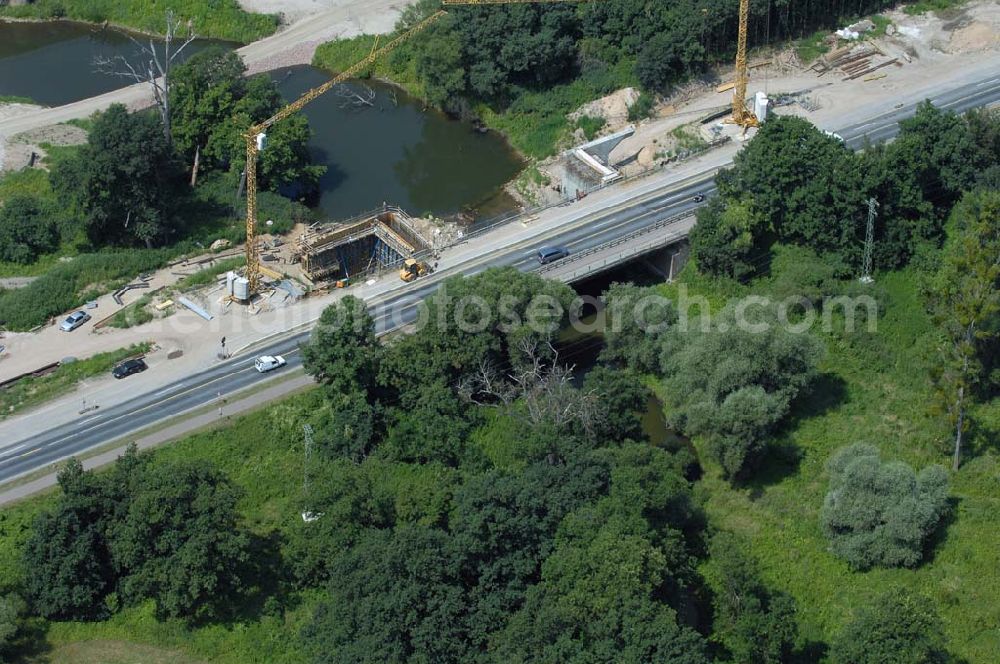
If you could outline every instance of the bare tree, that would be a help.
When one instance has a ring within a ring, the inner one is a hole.
[[[376,96],[375,90],[367,86],[362,86],[363,90],[359,92],[353,88],[346,85],[338,85],[336,88],[336,95],[344,100],[341,104],[341,108],[353,108],[374,107]]]
[[[94,63],[98,71],[112,75],[131,79],[138,83],[146,83],[151,86],[155,103],[161,115],[164,135],[168,143],[172,145],[172,137],[170,113],[170,73],[172,65],[188,45],[197,38],[190,21],[185,23],[178,19],[172,11],[168,10],[165,17],[166,27],[162,44],[158,45],[152,37],[146,45],[131,35],[127,36],[139,49],[138,61],[134,63],[121,54],[113,57],[96,57]]]
[[[560,365],[557,351],[551,344],[546,343],[552,359],[548,360],[540,352],[536,341],[525,338],[518,343],[517,351],[526,359],[521,368],[503,374],[488,363],[481,364],[476,373],[466,378],[459,386],[459,393],[470,401],[482,405],[508,408],[511,412],[522,413],[532,425],[549,425],[560,429],[574,422],[579,423],[588,435],[593,429],[600,412],[599,397],[596,393],[578,389],[572,385],[573,366]],[[514,408],[518,403],[524,408]]]

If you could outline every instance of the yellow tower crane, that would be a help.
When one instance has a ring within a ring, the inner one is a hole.
[[[749,18],[749,0],[740,0],[739,13],[739,25],[734,92],[732,106],[732,116],[729,121],[742,127],[745,134],[747,128],[759,126],[759,121],[753,112],[746,107],[746,95],[749,77],[749,72],[747,60],[747,38]]]
[[[377,62],[385,55],[447,14],[446,10],[439,10],[405,32],[378,48],[378,39],[369,56],[348,68],[330,80],[306,92],[295,101],[287,105],[265,120],[250,127],[243,136],[246,142],[246,181],[247,203],[246,226],[246,272],[245,277],[248,281],[248,292],[250,298],[259,291],[260,283],[259,251],[256,234],[257,208],[257,181],[256,177],[258,154],[264,146],[265,131],[276,123],[292,115],[337,85],[355,76]],[[596,0],[442,0],[442,6],[572,2],[588,2]]]

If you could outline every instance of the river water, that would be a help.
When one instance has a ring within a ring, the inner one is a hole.
[[[503,185],[517,174],[523,164],[502,138],[494,133],[479,133],[471,124],[452,120],[395,87],[376,82],[359,82],[336,88],[303,109],[315,134],[311,144],[315,162],[326,164],[329,169],[321,181],[320,207],[330,218],[342,218],[379,206],[384,202],[397,205],[416,215],[447,215],[469,208],[488,216],[508,210],[514,204],[500,192]],[[292,99],[329,79],[329,73],[313,67],[301,66],[272,72],[285,98]],[[367,102],[370,92],[375,93],[369,106],[347,96],[357,92]]]
[[[57,106],[105,93],[133,82],[132,80],[108,75],[97,70],[94,58],[111,58],[121,55],[134,60],[139,50],[125,32],[66,21],[0,23],[0,95],[13,95],[27,97],[42,105]],[[230,43],[205,40],[197,40],[184,49],[178,58],[184,59],[214,44],[232,47]]]
[[[415,215],[430,213],[442,216],[469,209],[487,217],[510,210],[514,204],[501,190],[523,165],[501,136],[494,133],[479,134],[471,124],[452,120],[396,88],[380,83],[355,83],[347,86],[367,95],[368,87],[376,93],[370,105],[352,105],[335,89],[304,109],[314,133],[310,146],[315,162],[328,166],[317,202],[324,218],[340,219],[380,206],[383,202],[398,205]],[[107,92],[130,82],[96,71],[95,57],[135,56],[137,48],[123,32],[78,23],[59,21],[39,23],[0,23],[0,95],[18,95],[48,106],[64,104]],[[305,65],[271,73],[288,101],[328,79],[329,73]],[[188,56],[215,43],[207,40],[193,43],[182,54]]]

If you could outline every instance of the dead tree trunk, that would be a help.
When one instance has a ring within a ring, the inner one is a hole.
[[[131,79],[137,83],[147,84],[151,87],[155,104],[160,114],[165,138],[168,144],[172,146],[172,136],[170,110],[170,74],[173,63],[196,37],[189,22],[184,26],[171,10],[166,12],[166,28],[161,49],[151,37],[146,45],[128,34],[129,39],[138,47],[142,61],[134,64],[125,56],[119,55],[112,58],[96,57],[94,63],[98,70],[108,74]],[[175,42],[178,38],[184,41],[180,46],[175,48]]]

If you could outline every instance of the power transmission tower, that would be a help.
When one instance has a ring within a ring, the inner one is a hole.
[[[872,271],[873,267],[872,264],[874,237],[874,224],[879,204],[875,198],[871,197],[867,202],[868,206],[868,215],[862,267],[862,274],[860,281],[867,284],[873,282]]]

